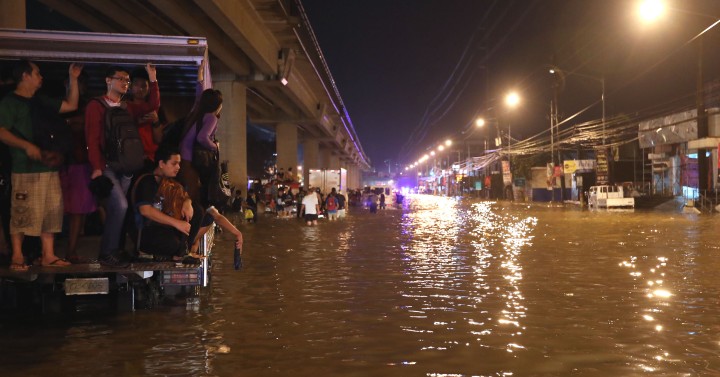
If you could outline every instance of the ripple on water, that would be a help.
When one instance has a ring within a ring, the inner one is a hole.
[[[371,376],[402,375],[636,375],[652,373],[662,375],[720,375],[720,363],[716,362],[719,284],[714,280],[718,269],[716,231],[720,218],[644,213],[607,213],[490,202],[472,202],[440,197],[411,196],[406,210],[389,210],[373,215],[353,207],[347,219],[310,228],[297,221],[263,217],[259,223],[240,225],[245,237],[244,269],[233,271],[230,237],[222,233],[218,239],[212,285],[197,306],[144,311],[115,317],[97,317],[48,325],[22,324],[19,331],[2,324],[6,337],[0,337],[4,375],[85,375],[182,375],[215,376],[238,375],[348,375]]]

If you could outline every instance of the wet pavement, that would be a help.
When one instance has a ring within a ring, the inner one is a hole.
[[[656,212],[590,212],[571,207],[466,201],[418,195],[403,210],[389,209],[374,215],[354,208],[345,220],[309,228],[298,220],[263,217],[258,224],[241,224],[245,239],[244,268],[233,270],[231,238],[219,234],[211,285],[196,302],[124,314],[87,313],[70,317],[45,317],[21,319],[0,324],[0,361],[3,376],[286,376],[342,375],[347,376],[551,376],[720,375],[720,331],[718,233],[720,216]]]

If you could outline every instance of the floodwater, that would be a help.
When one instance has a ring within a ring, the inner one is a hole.
[[[265,217],[257,224],[242,224],[245,240],[244,267],[239,272],[232,269],[231,241],[221,235],[216,247],[212,285],[197,304],[111,315],[104,314],[58,319],[43,318],[0,324],[0,368],[2,376],[512,376],[689,376],[720,375],[720,293],[719,216],[652,212],[610,213],[524,204],[459,201],[442,197],[416,196],[404,210],[389,209],[376,215],[357,210],[343,221],[306,228],[300,221]]]

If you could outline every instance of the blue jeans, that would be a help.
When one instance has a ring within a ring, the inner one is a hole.
[[[111,253],[119,248],[121,234],[128,206],[126,195],[131,183],[131,178],[107,168],[103,171],[103,175],[112,181],[113,187],[109,195],[106,199],[106,219],[101,240],[100,257],[111,255]]]

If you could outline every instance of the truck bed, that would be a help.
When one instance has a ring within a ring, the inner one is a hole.
[[[136,274],[146,278],[147,272],[166,271],[190,271],[197,270],[200,265],[184,265],[172,262],[140,262],[130,264],[130,266],[123,268],[102,266],[98,263],[75,264],[65,267],[32,266],[26,271],[15,271],[6,266],[0,268],[0,277],[12,278],[29,281],[34,281],[40,275],[98,275],[111,273],[130,274]]]

